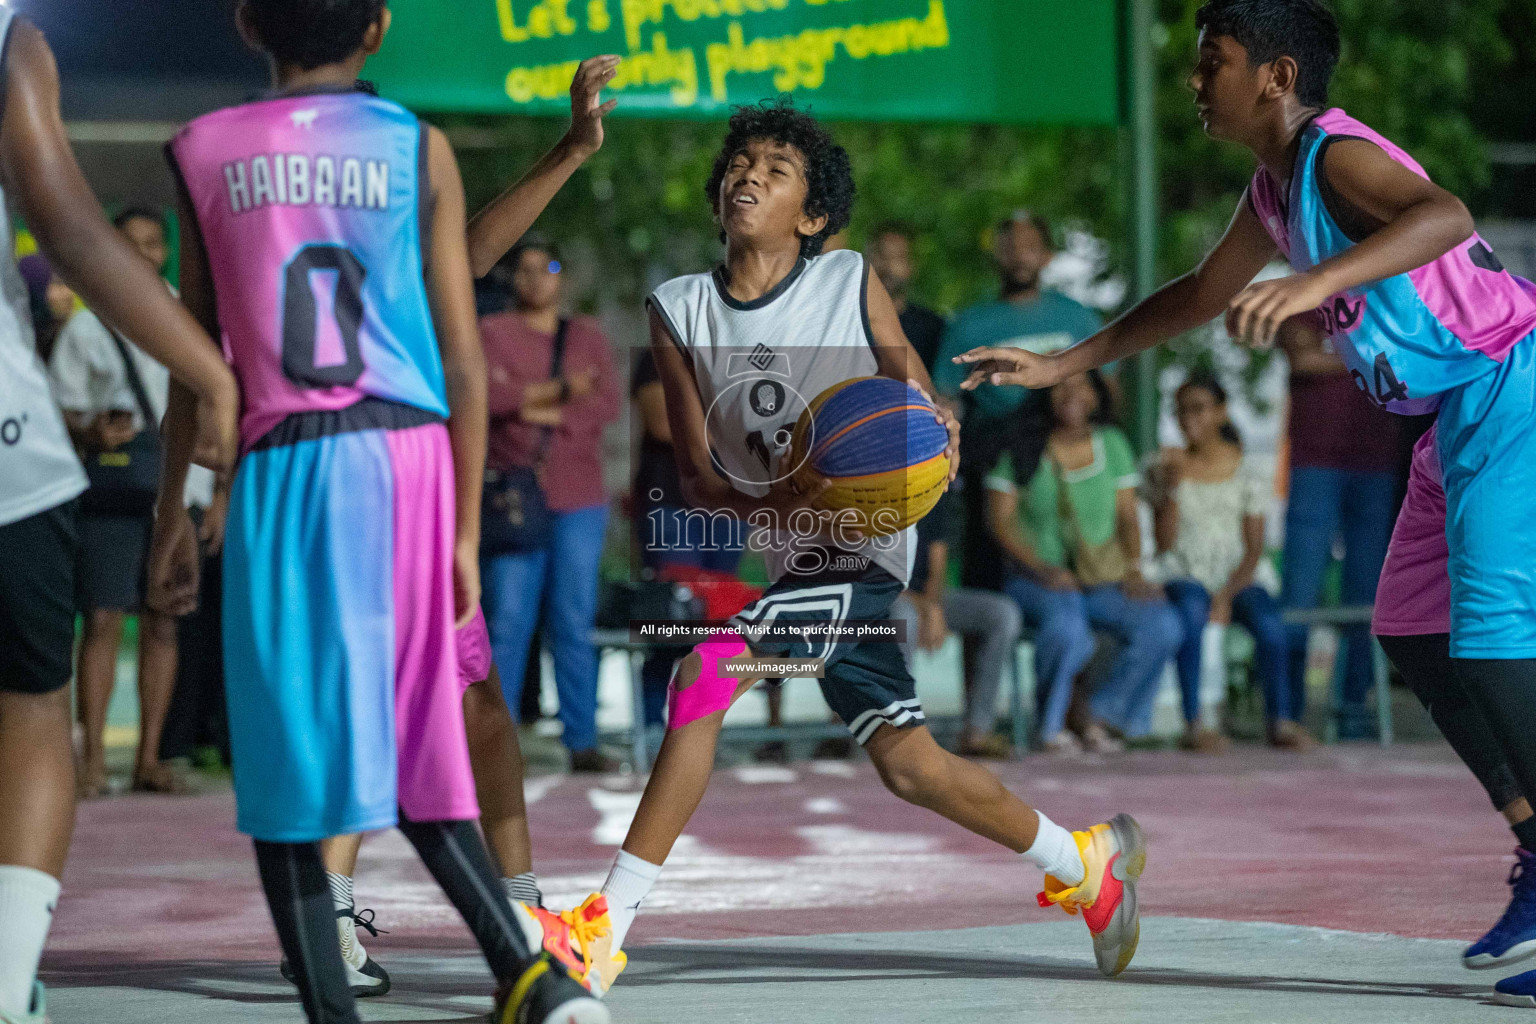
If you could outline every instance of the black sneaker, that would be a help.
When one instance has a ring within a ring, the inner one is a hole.
[[[337,911],[338,936],[348,983],[355,997],[360,998],[380,997],[387,994],[391,987],[391,980],[387,972],[371,958],[357,939],[356,929],[359,925],[375,937],[381,932],[373,924],[373,910],[358,911],[352,909]],[[283,958],[279,965],[282,976],[291,983],[298,985],[287,958]]]
[[[586,989],[575,976],[547,954],[541,954],[517,980],[497,993],[496,1008],[489,1019],[492,1024],[610,1024],[611,1018],[606,1006]]]

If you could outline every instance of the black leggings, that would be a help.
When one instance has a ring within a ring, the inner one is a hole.
[[[340,952],[333,905],[318,843],[273,843],[256,840],[255,845],[259,872],[280,941],[295,976],[310,1024],[357,1024],[358,1020]],[[399,827],[474,935],[498,981],[509,982],[519,976],[533,958],[478,832],[470,822],[411,822],[401,812]]]
[[[1511,717],[1529,723],[1536,720],[1536,691],[1531,675],[1520,676],[1513,689],[1517,699],[1512,704],[1484,682],[1490,673],[1478,666],[1523,666],[1529,674],[1532,662],[1469,661],[1450,658],[1448,633],[1412,636],[1378,636],[1381,646],[1452,747],[1485,788],[1495,808],[1500,810],[1530,792],[1522,787],[1512,767],[1523,748],[1536,757],[1536,744],[1528,740],[1511,749],[1495,725],[1496,720]],[[1502,700],[1494,715],[1485,715],[1485,702],[1498,703]],[[1532,734],[1528,724],[1522,731],[1527,738]],[[1506,756],[1506,750],[1516,754],[1516,758]]]

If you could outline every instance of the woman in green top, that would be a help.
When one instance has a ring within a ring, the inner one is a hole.
[[[1136,503],[1137,474],[1133,454],[1124,433],[1109,423],[1110,395],[1097,371],[1067,379],[1049,391],[1049,439],[1038,467],[1022,483],[1012,459],[1006,454],[988,479],[989,528],[1011,562],[1005,590],[1018,604],[1027,624],[1036,630],[1035,669],[1041,705],[1040,740],[1047,750],[1077,750],[1079,742],[1064,728],[1074,680],[1091,659],[1095,648],[1092,628],[1115,635],[1123,646],[1110,675],[1090,701],[1096,721],[1084,734],[1091,747],[1108,748],[1100,721],[1132,739],[1150,731],[1153,700],[1164,668],[1183,641],[1181,621],[1158,589],[1140,576],[1141,534]]]

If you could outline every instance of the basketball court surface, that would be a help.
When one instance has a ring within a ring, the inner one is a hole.
[[[723,768],[630,937],[631,966],[609,997],[616,1021],[635,1024],[1025,1022],[1381,1022],[1519,1020],[1526,1011],[1490,1005],[1484,998],[1499,974],[1464,970],[1457,954],[1503,911],[1511,838],[1466,770],[1441,746],[1329,747],[1298,758],[1252,748],[1206,759],[1164,752],[1127,754],[1097,762],[1030,760],[999,766],[1001,776],[1059,821],[1080,827],[1124,808],[1138,815],[1150,838],[1141,950],[1130,971],[1114,982],[1098,977],[1082,922],[1034,904],[1039,878],[1021,860],[886,794],[867,762]],[[126,797],[84,805],[45,973],[56,1023],[225,1024],[303,1020],[293,993],[277,974],[275,938],[257,887],[248,843],[234,832],[232,798],[221,793],[184,799]],[[397,833],[370,838],[358,874],[357,906],[374,908],[385,935],[364,942],[395,979],[391,995],[361,1003],[365,1021],[474,1021],[490,1010],[491,980],[464,931]],[[552,904],[571,904],[599,885],[640,797],[639,779],[544,776],[528,782],[537,866]]]

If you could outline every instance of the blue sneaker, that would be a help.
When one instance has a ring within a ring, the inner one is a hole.
[[[1463,954],[1464,965],[1471,969],[1487,969],[1506,966],[1536,955],[1536,855],[1518,847],[1515,852],[1517,860],[1510,873],[1508,881],[1512,891],[1509,905],[1497,924]],[[1530,991],[1536,992],[1536,977],[1526,984]]]
[[[1492,1001],[1498,1004],[1526,1008],[1536,1008],[1536,971],[1529,971],[1499,981],[1496,985]]]

